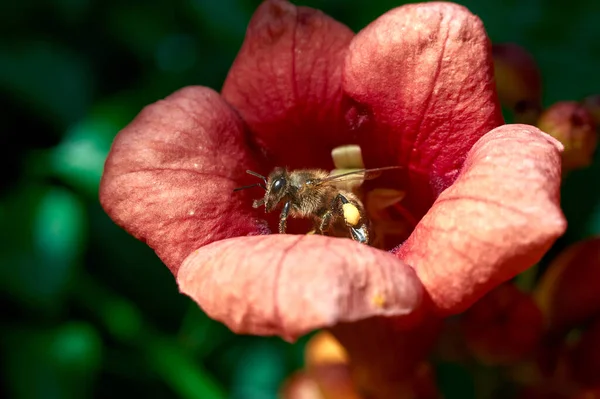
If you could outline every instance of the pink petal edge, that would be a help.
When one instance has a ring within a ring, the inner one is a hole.
[[[422,298],[422,287],[412,268],[388,253],[346,239],[309,235],[269,235],[267,236],[241,237],[220,241],[198,249],[184,261],[177,276],[180,291],[189,296],[211,317],[224,323],[234,332],[261,335],[278,335],[289,341],[313,330],[343,322],[355,321],[375,316],[396,316],[407,315],[419,308]]]
[[[439,196],[435,203],[397,253],[400,259],[413,266],[440,314],[460,313],[490,290],[536,263],[566,229],[566,222],[560,206],[561,158],[562,144],[533,126],[524,125],[505,125],[493,130],[478,141],[472,149],[456,182]]]

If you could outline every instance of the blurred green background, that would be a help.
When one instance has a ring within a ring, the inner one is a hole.
[[[114,225],[98,205],[97,194],[103,163],[115,135],[144,106],[186,85],[205,85],[219,90],[243,39],[245,28],[259,0],[116,1],[70,0],[8,2],[0,3],[0,111],[2,118],[0,208],[0,299],[2,307],[2,380],[0,396],[14,398],[139,397],[201,399],[224,398],[274,398],[283,378],[302,365],[302,342],[290,346],[278,339],[237,336],[207,317],[185,297],[179,295],[173,277],[151,250]],[[461,1],[482,18],[493,42],[515,42],[529,49],[539,62],[544,80],[544,105],[560,100],[578,100],[587,95],[600,92],[600,2],[544,0]],[[598,161],[592,168],[573,173],[564,184],[563,202],[570,224],[568,234],[558,242],[555,251],[578,239],[600,232],[600,174]],[[296,3],[320,8],[357,31],[373,19],[402,2],[386,0],[315,0]]]

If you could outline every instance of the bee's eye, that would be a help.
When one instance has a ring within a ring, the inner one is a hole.
[[[272,183],[271,190],[274,194],[278,194],[283,188],[285,183],[285,179],[283,178],[278,178]]]

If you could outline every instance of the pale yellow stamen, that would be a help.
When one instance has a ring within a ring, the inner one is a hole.
[[[364,169],[364,165],[360,146],[356,145],[345,145],[334,148],[331,153],[332,158],[336,169]]]
[[[334,148],[331,152],[332,159],[335,166],[335,169],[331,171],[330,175],[332,176],[359,170],[364,169],[364,165],[361,148],[357,145],[344,145]],[[353,191],[362,185],[363,181],[362,179],[357,179],[352,181],[338,182],[336,185],[341,189],[349,191]]]
[[[347,223],[352,226],[356,226],[359,222],[360,218],[360,213],[355,205],[354,205],[350,203],[347,203],[342,205],[344,218]]]
[[[368,198],[367,203],[369,208],[368,210],[376,213],[381,210],[393,205],[401,201],[405,197],[406,193],[403,191],[392,189],[382,188],[378,188],[373,190],[368,193]]]

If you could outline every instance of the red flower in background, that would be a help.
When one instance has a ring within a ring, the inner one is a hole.
[[[150,245],[175,275],[182,292],[192,297],[208,314],[240,333],[275,334],[291,340],[313,329],[376,316],[405,316],[420,308],[425,291],[435,312],[442,315],[461,312],[492,288],[534,264],[566,227],[559,205],[561,144],[532,126],[503,124],[495,92],[489,41],[480,20],[460,6],[449,3],[406,4],[383,15],[357,34],[317,10],[294,6],[282,0],[273,0],[262,3],[251,21],[243,47],[229,73],[221,95],[205,87],[187,87],[144,109],[116,138],[108,158],[100,190],[100,202],[113,220],[139,239]],[[275,166],[332,169],[331,148],[352,143],[361,145],[366,167],[401,165],[404,173],[390,184],[408,193],[401,204],[419,223],[401,246],[391,253],[343,239],[320,236],[268,234],[263,212],[251,208],[253,192],[232,193],[233,188],[246,184],[246,168],[266,174]]]

